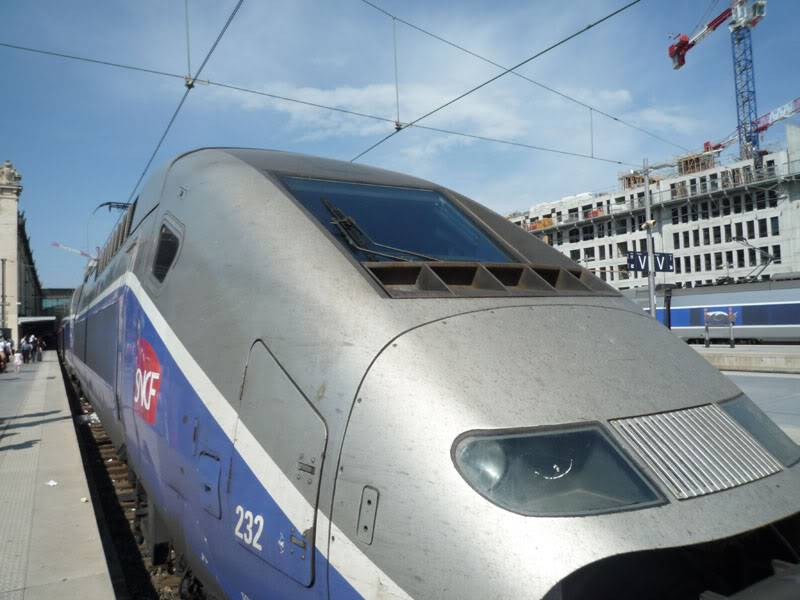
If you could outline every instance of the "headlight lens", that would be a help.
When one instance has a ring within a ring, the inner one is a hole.
[[[569,516],[604,513],[653,505],[664,501],[654,488],[632,465],[599,426],[585,426],[565,430],[494,434],[486,433],[470,434],[459,439],[454,447],[454,458],[460,473],[471,486],[492,502],[508,510],[526,515],[545,516]]]
[[[732,400],[720,403],[719,406],[743,428],[747,431],[769,452],[786,467],[792,466],[800,460],[800,447],[780,429],[778,425],[773,421],[746,396],[742,395]]]

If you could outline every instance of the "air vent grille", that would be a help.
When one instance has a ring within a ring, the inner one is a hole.
[[[765,477],[781,470],[780,464],[752,437],[714,403],[687,409],[610,421],[613,427],[634,450],[642,462],[649,466],[667,488],[680,500],[691,498],[739,486]]]
[[[578,270],[572,272],[565,269],[516,263],[491,264],[456,262],[367,262],[363,264],[391,297],[400,298],[419,297],[477,297],[587,295],[601,293],[616,295],[615,291]]]

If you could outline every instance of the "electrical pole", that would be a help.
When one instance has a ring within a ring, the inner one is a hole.
[[[656,315],[655,278],[655,270],[654,253],[652,231],[653,222],[651,212],[650,183],[648,162],[646,158],[643,161],[644,182],[645,222],[647,255],[648,275],[648,287],[650,310],[650,314],[654,319]]]

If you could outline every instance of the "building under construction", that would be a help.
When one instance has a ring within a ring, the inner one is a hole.
[[[657,273],[657,282],[689,287],[725,282],[767,279],[781,272],[800,272],[800,127],[788,125],[786,148],[753,158],[722,164],[713,151],[679,157],[671,173],[651,176],[650,187],[652,208],[654,251],[674,254],[674,272]],[[647,277],[638,272],[628,272],[626,254],[630,251],[646,252],[644,178],[638,173],[621,173],[616,191],[600,193],[585,193],[535,205],[526,213],[518,213],[510,219],[621,290],[647,285]]]

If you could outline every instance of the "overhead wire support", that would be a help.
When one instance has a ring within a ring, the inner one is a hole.
[[[642,133],[664,143],[680,149],[688,153],[690,149],[667,139],[642,127],[611,114],[557,89],[527,76],[512,69],[510,74],[515,76],[556,95],[576,104],[591,110],[613,121]],[[360,0],[365,4],[398,22],[486,63],[501,69],[507,70],[507,67],[495,61],[413,23],[403,19],[368,0]]]
[[[396,106],[396,114],[395,129],[398,130],[402,128],[400,121],[399,89],[398,67],[397,50],[396,23],[396,19],[393,18],[392,22],[394,53],[394,68],[395,84]]]
[[[128,198],[128,204],[132,201],[137,190],[141,182],[146,174],[176,119],[187,98],[189,93],[193,88],[195,82],[207,64],[240,8],[245,0],[238,0],[238,1],[211,47],[207,53],[196,73],[185,82],[186,89],[161,136],[131,192]]]
[[[506,69],[485,81],[471,88],[410,122],[400,129],[397,129],[354,157],[350,162],[354,162],[404,129],[425,119],[499,79],[584,33],[639,3],[642,0],[632,0],[632,1],[564,38],[558,41],[511,67]]]

